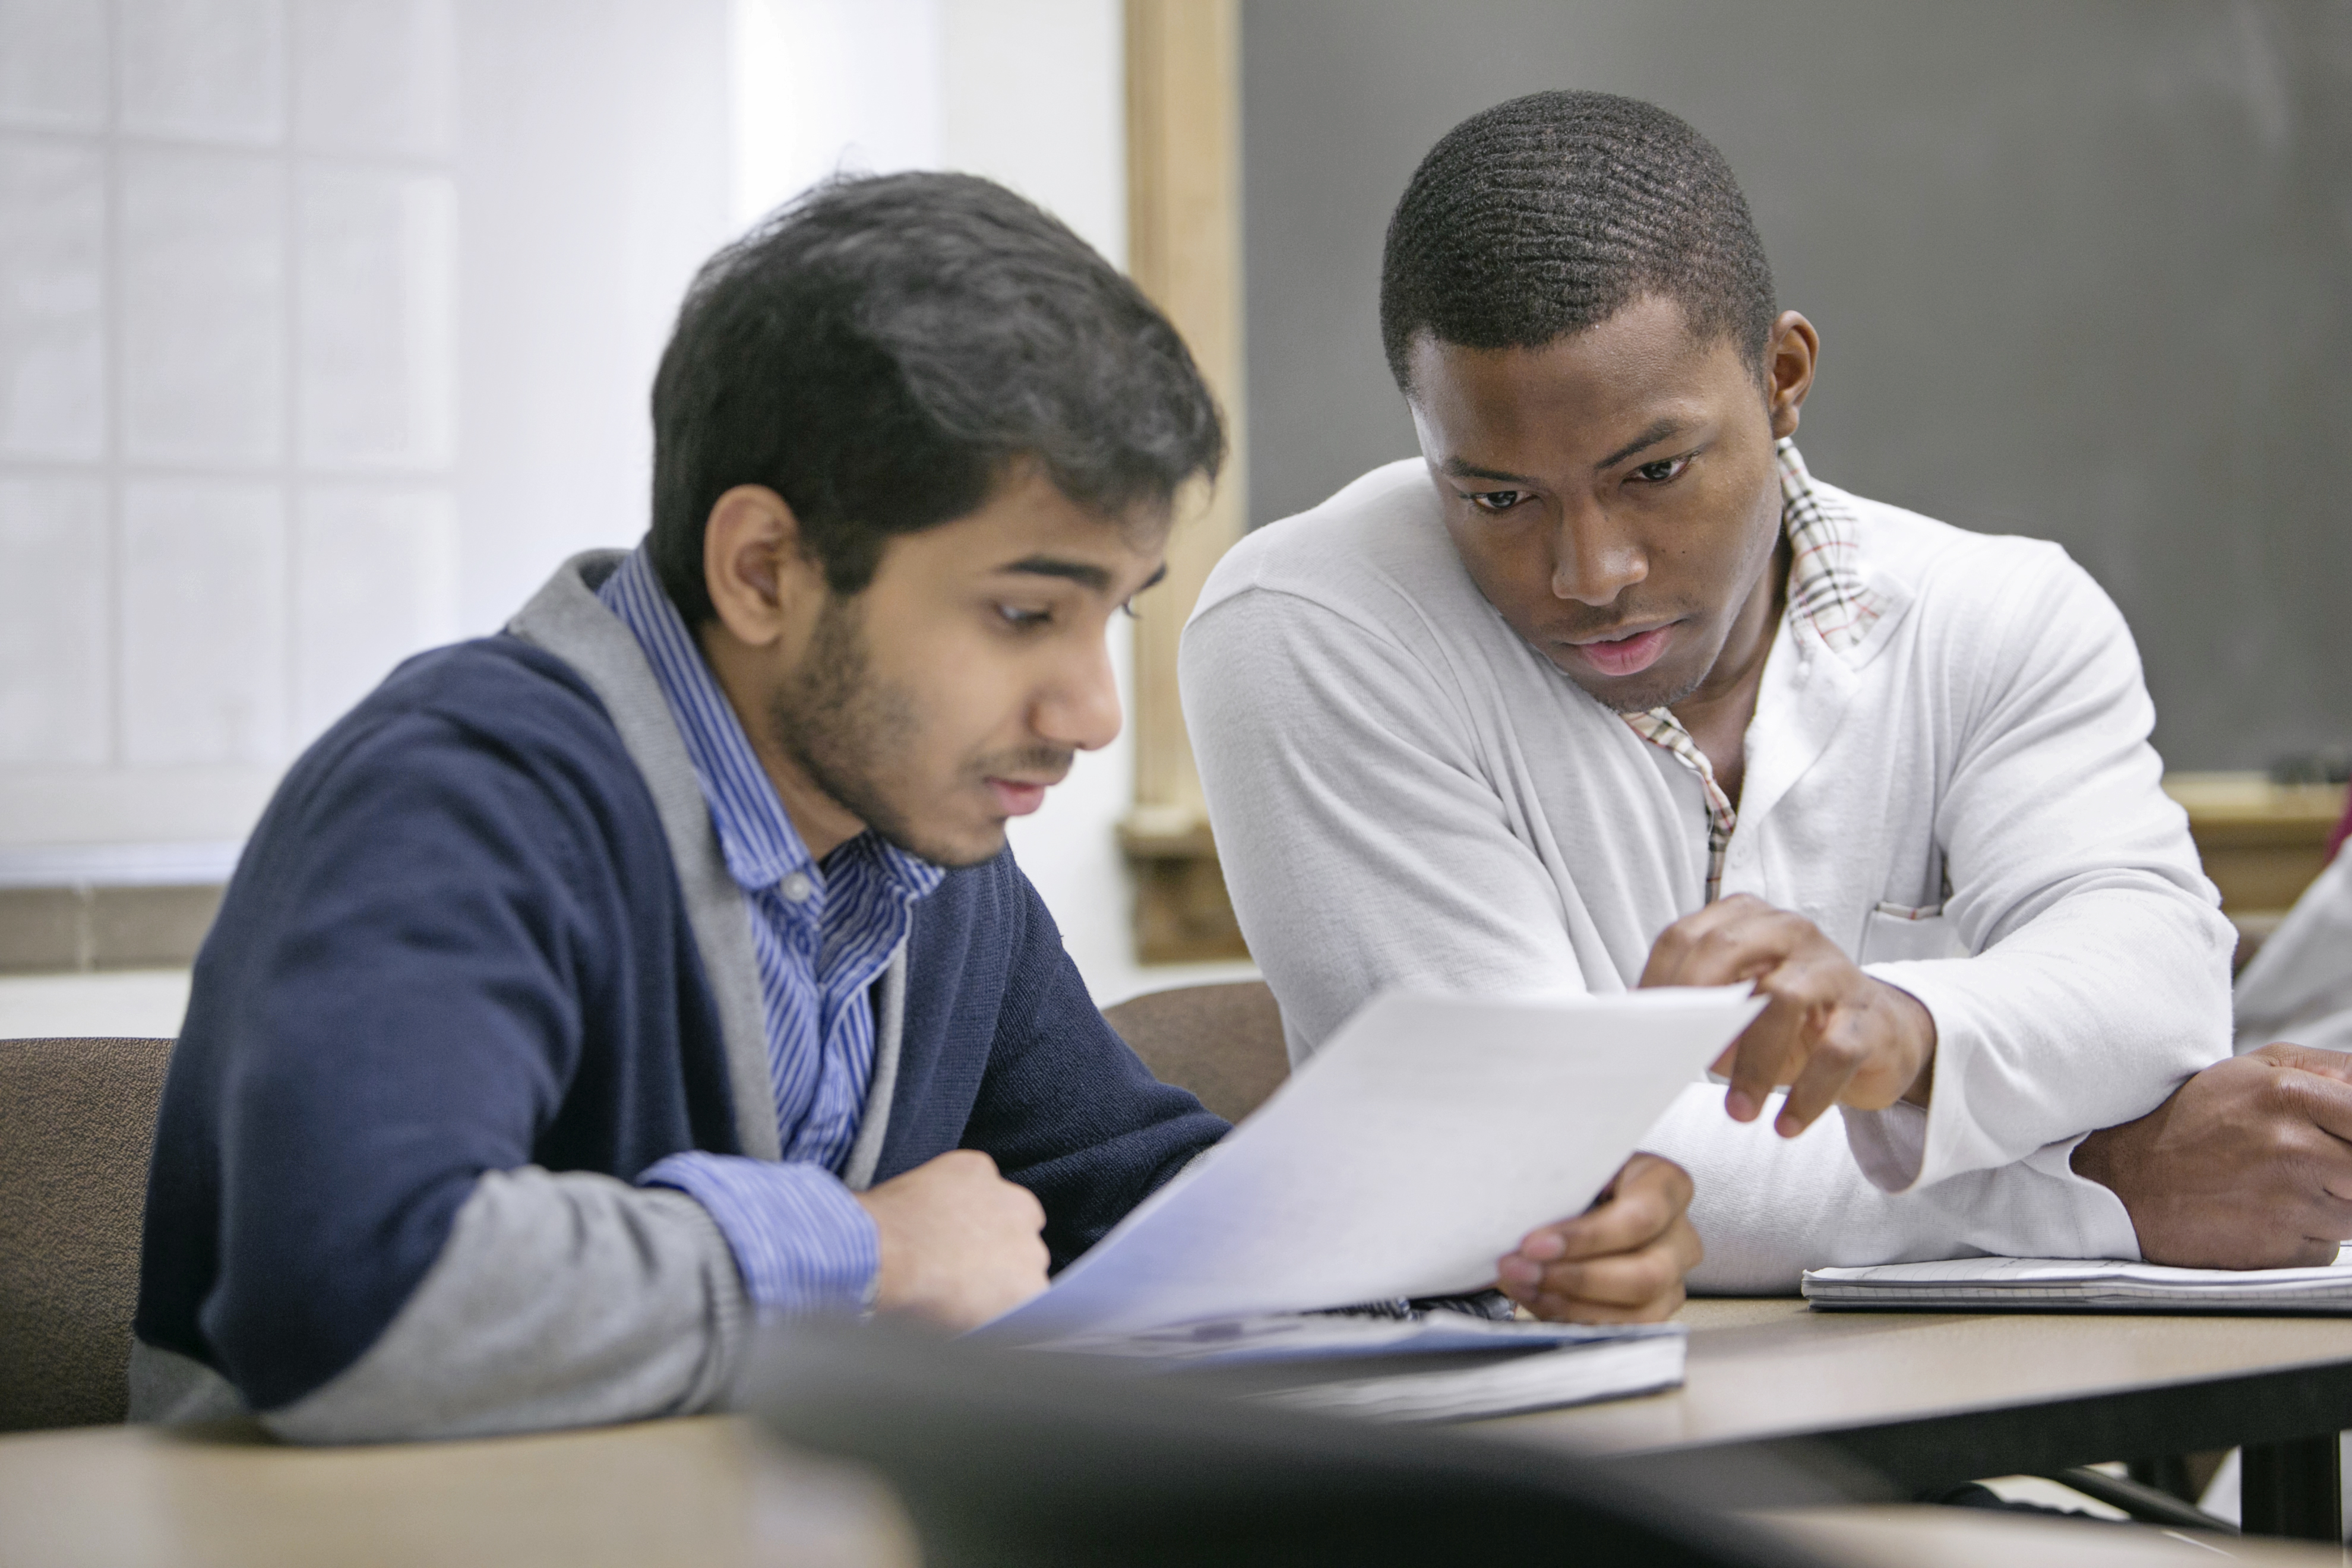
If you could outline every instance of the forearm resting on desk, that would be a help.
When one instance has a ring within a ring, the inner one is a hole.
[[[2073,1155],[2073,1169],[2116,1192],[2129,1213],[2146,1261],[2179,1267],[2247,1268],[2326,1265],[2351,1233],[2352,1185],[2352,1061],[2340,1054],[2279,1043],[2205,1068],[2185,1082],[2153,1112],[2084,1138]]]

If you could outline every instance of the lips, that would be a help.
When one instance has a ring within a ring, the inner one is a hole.
[[[1619,637],[1570,644],[1575,654],[1598,673],[1612,679],[1635,675],[1652,666],[1665,651],[1671,639],[1673,623]]]
[[[1008,817],[1024,816],[1034,813],[1042,805],[1049,785],[1043,783],[1022,782],[992,777],[987,781],[1003,813]]]

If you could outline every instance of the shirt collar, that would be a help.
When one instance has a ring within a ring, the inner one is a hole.
[[[731,706],[705,661],[696,640],[671,602],[642,546],[629,552],[598,592],[598,597],[634,635],[646,654],[700,784],[730,878],[748,891],[769,889],[798,871],[822,886],[824,880],[761,766]],[[935,889],[944,874],[942,868],[878,839],[868,830],[844,847],[865,852],[900,898],[910,903]]]
[[[1885,599],[1865,585],[1857,564],[1858,549],[1852,520],[1840,498],[1816,486],[1793,440],[1783,438],[1775,447],[1783,505],[1783,525],[1792,550],[1787,603],[1790,616],[1811,626],[1832,650],[1843,652],[1860,644],[1886,609]]]
[[[1775,447],[1783,502],[1783,528],[1791,547],[1787,610],[1792,620],[1811,626],[1831,649],[1843,652],[1858,645],[1885,611],[1885,597],[1865,586],[1856,563],[1857,546],[1850,516],[1839,498],[1816,487],[1792,439],[1783,438]],[[1622,720],[1645,741],[1673,754],[1697,777],[1706,801],[1708,828],[1706,900],[1711,904],[1719,895],[1729,839],[1736,829],[1738,812],[1717,779],[1710,762],[1669,708],[1662,707],[1645,711],[1620,713]]]

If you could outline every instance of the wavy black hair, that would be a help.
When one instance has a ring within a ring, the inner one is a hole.
[[[1003,186],[969,174],[919,173],[834,179],[788,205],[708,261],[690,287],[653,386],[655,451],[651,557],[666,590],[690,625],[714,616],[704,576],[704,530],[716,500],[738,484],[767,485],[788,501],[833,594],[853,595],[869,584],[889,537],[933,527],[976,510],[1013,462],[1033,459],[1070,500],[1116,519],[1167,505],[1187,478],[1215,475],[1226,449],[1220,415],[1179,334],[1138,289],[1062,223]]]
[[[1759,236],[1728,163],[1716,148],[1682,119],[1642,100],[1591,91],[1545,91],[1505,102],[1465,120],[1439,141],[1417,168],[1390,222],[1384,248],[1380,309],[1383,346],[1397,384],[1410,395],[1409,355],[1414,337],[1425,331],[1443,342],[1478,349],[1538,348],[1601,322],[1641,297],[1659,293],[1680,302],[1691,331],[1706,342],[1729,337],[1760,376],[1776,310],[1772,276]]]

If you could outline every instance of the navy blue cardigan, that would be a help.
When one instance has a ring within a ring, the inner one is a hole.
[[[352,1364],[384,1330],[434,1260],[480,1173],[530,1165],[630,1178],[666,1155],[690,1149],[740,1153],[719,1026],[653,798],[597,698],[563,660],[508,635],[442,648],[406,663],[297,763],[257,828],[196,963],[190,1011],[168,1075],[151,1171],[136,1333],[224,1373],[259,1410],[297,1400]],[[1054,1265],[1061,1268],[1225,1128],[1190,1095],[1155,1081],[1094,1008],[1046,910],[1009,854],[950,874],[914,916],[899,1067],[877,1182],[960,1146],[982,1150],[1043,1202]]]

